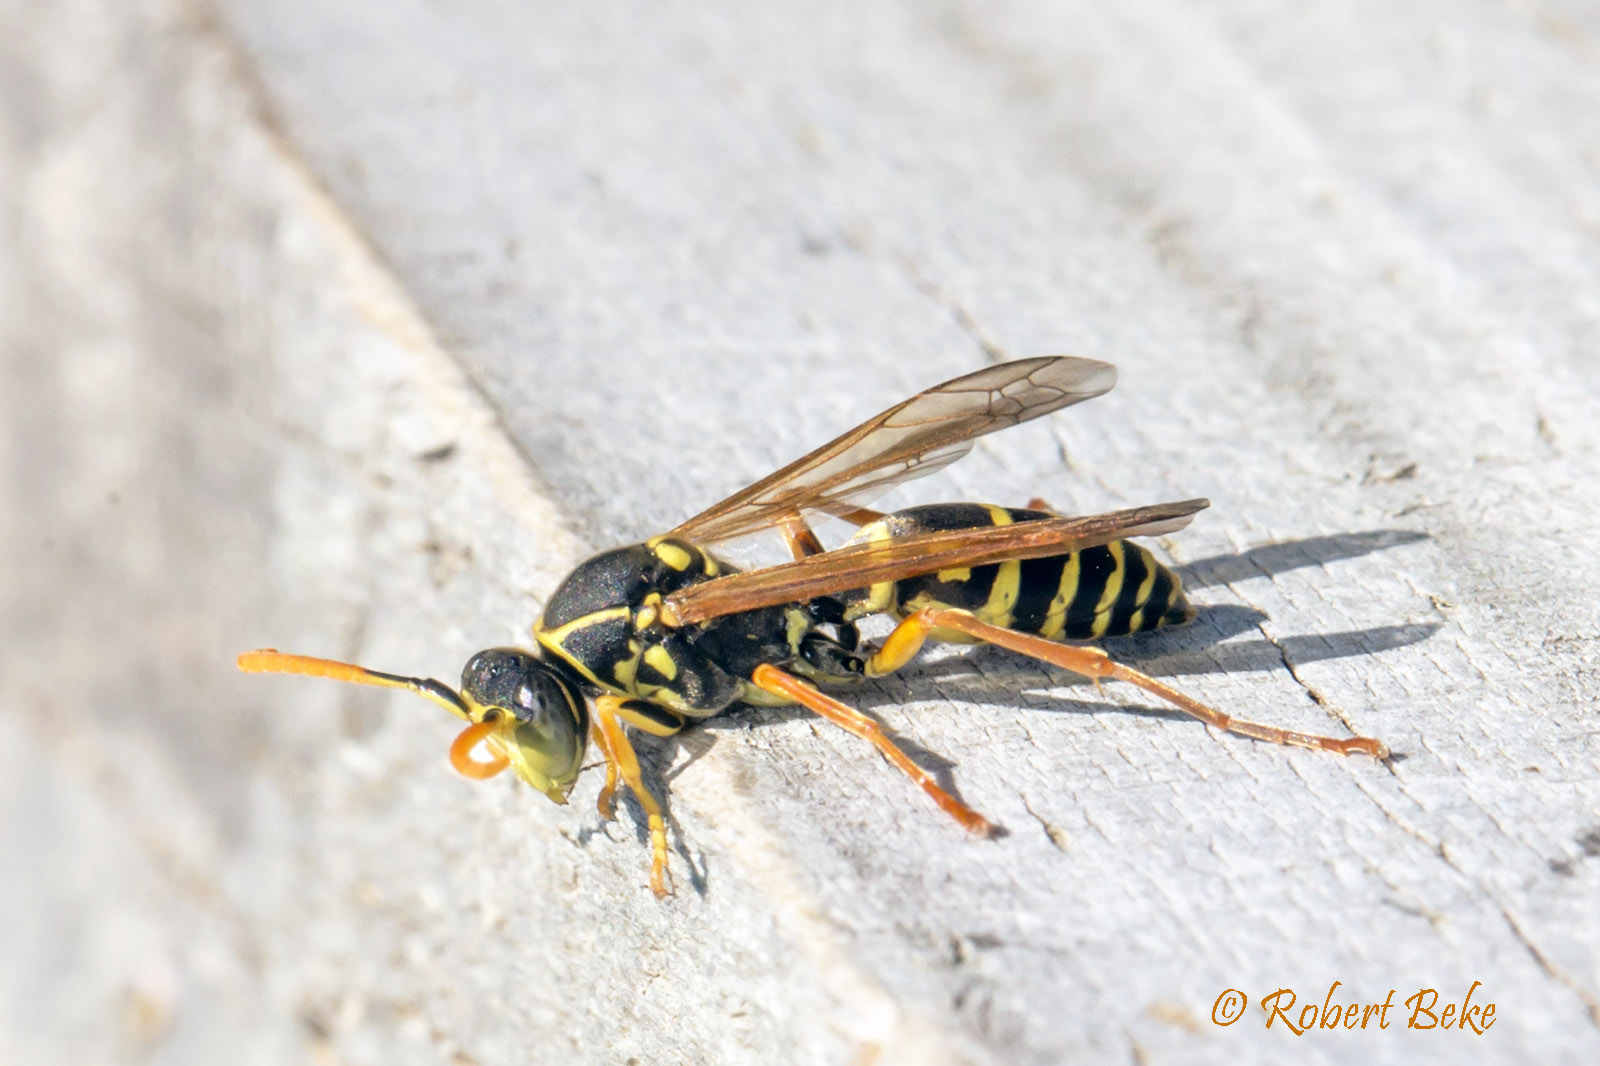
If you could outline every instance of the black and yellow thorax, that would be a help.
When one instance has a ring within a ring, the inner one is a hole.
[[[677,538],[659,537],[646,542],[602,552],[577,567],[552,595],[533,633],[544,652],[566,664],[594,689],[647,700],[693,718],[714,715],[736,700],[753,698],[748,679],[757,664],[789,662],[812,625],[801,605],[783,605],[726,616],[698,626],[669,628],[659,620],[662,598],[686,586],[734,571],[699,546]]]

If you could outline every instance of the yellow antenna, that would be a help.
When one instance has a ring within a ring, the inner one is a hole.
[[[471,724],[457,736],[450,748],[450,763],[460,774],[472,779],[484,779],[495,776],[510,764],[498,742],[501,724],[494,720],[475,721],[471,706],[459,693],[439,681],[384,673],[341,661],[281,653],[274,649],[260,649],[238,655],[236,665],[242,672],[290,674],[326,678],[337,681],[413,691]],[[478,744],[487,741],[492,757],[487,760],[474,759],[471,753]]]

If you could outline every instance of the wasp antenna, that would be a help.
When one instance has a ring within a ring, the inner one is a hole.
[[[464,699],[453,689],[436,680],[383,673],[345,662],[279,652],[275,649],[261,649],[240,654],[235,663],[242,672],[294,674],[374,686],[411,690],[465,720],[472,721],[470,710]]]
[[[488,749],[491,756],[488,760],[480,760],[473,757],[472,752],[480,743],[496,735],[501,730],[498,722],[486,721],[467,726],[453,741],[449,750],[449,757],[452,767],[463,776],[473,780],[484,780],[495,776],[507,768],[510,761],[508,757],[492,746]]]

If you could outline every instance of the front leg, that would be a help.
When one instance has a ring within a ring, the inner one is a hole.
[[[636,754],[623,726],[623,720],[656,735],[671,735],[683,727],[684,720],[673,712],[641,700],[625,698],[607,694],[596,698],[594,722],[596,742],[607,762],[607,778],[598,803],[602,817],[609,819],[614,812],[614,792],[618,776],[631,789],[645,814],[652,848],[650,887],[659,899],[671,894],[667,886],[668,841],[661,806],[644,782]],[[677,722],[675,727],[667,728],[668,719]]]
[[[603,821],[612,821],[615,815],[615,793],[619,777],[617,757],[610,747],[609,739],[597,716],[591,717],[590,730],[590,737],[604,759],[606,777],[598,795],[596,803],[598,813]]]

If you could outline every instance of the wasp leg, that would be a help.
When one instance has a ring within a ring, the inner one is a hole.
[[[779,528],[796,560],[822,553],[826,550],[804,519],[796,513],[792,513],[779,522]]]
[[[600,724],[597,716],[591,721],[590,736],[603,757],[605,764],[606,778],[597,797],[597,810],[603,821],[611,821],[615,815],[615,794],[618,781],[618,761],[610,746],[606,733]]]
[[[606,696],[611,711],[629,724],[657,736],[670,736],[681,730],[685,723],[683,718],[675,713],[645,701]],[[618,776],[616,757],[609,747],[609,739],[597,723],[591,723],[591,737],[606,760],[606,780],[597,798],[597,809],[603,820],[610,821],[614,816],[614,798]]]
[[[620,705],[631,701],[608,695],[597,698],[595,720],[604,737],[600,745],[609,765],[614,765],[621,778],[633,792],[645,814],[652,848],[650,886],[656,897],[663,898],[671,894],[666,885],[668,844],[664,821],[660,805],[644,783],[636,755],[619,718]]]
[[[808,683],[768,664],[760,664],[752,673],[752,682],[763,690],[804,706],[856,736],[869,741],[894,765],[921,787],[937,805],[970,832],[985,837],[994,835],[995,825],[941,788],[932,776],[912,762],[884,731],[877,721],[826,695]]]
[[[1115,662],[1099,648],[1067,645],[985,623],[967,612],[945,609],[922,609],[904,618],[867,664],[867,676],[879,676],[904,666],[918,651],[933,629],[953,630],[1073,671],[1099,682],[1106,679],[1125,681],[1157,696],[1211,726],[1254,739],[1345,754],[1364,753],[1384,760],[1390,753],[1386,745],[1377,739],[1364,737],[1335,738],[1282,729],[1232,717],[1202,703],[1142,673]]]
[[[796,512],[791,512],[777,524],[796,561],[825,552],[825,548],[805,520]],[[855,508],[834,517],[859,527],[884,517],[884,513],[864,508]]]
[[[1035,496],[1028,501],[1027,508],[1032,510],[1045,512],[1052,515],[1061,516],[1061,513],[1051,506],[1044,498]]]
[[[645,700],[619,697],[603,697],[609,700],[609,710],[628,724],[642,731],[658,737],[674,736],[683,729],[686,723],[684,716],[670,709]]]

